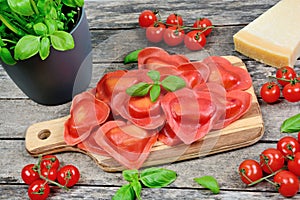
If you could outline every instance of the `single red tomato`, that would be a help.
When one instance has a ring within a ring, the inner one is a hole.
[[[61,168],[60,169],[57,173],[57,180],[60,184],[65,186],[67,187],[71,187],[75,185],[78,181],[80,177],[80,173],[78,169],[78,168],[73,165],[66,165]]]
[[[296,138],[295,138],[291,136],[286,136],[282,138],[277,142],[277,149],[285,156],[293,156],[295,153],[300,151],[300,145]]]
[[[144,10],[139,16],[139,25],[144,28],[148,27],[153,24],[157,21],[156,12],[154,12],[150,10]]]
[[[45,200],[48,196],[50,192],[50,188],[46,181],[44,180],[36,180],[29,186],[28,191],[28,196],[29,196],[31,200]]]
[[[274,177],[274,182],[278,184],[278,189],[279,193],[285,197],[292,197],[297,194],[297,193],[299,190],[299,181],[297,176],[291,172],[286,170],[285,170],[278,172]]]
[[[183,26],[183,20],[182,16],[175,13],[173,13],[169,15],[166,20],[166,24],[169,26],[175,25],[176,26]]]
[[[277,101],[279,99],[280,95],[280,89],[278,85],[274,82],[268,82],[264,84],[263,84],[262,88],[261,86],[260,94],[263,100],[267,103],[273,103]]]
[[[240,165],[239,167],[239,171],[240,177],[243,182],[247,184],[249,184],[262,178],[263,174],[262,169],[260,165],[257,161],[249,159],[248,160],[244,160]]]
[[[269,174],[270,174],[280,169],[284,166],[285,159],[283,155],[278,149],[272,148],[268,148],[261,153],[260,158],[260,164],[262,168],[263,171]]]
[[[300,82],[293,81],[284,86],[283,90],[282,91],[284,97],[287,101],[292,102],[296,102],[300,101]]]
[[[206,42],[206,38],[204,34],[199,31],[194,30],[196,31],[191,31],[185,35],[184,39],[184,43],[187,48],[194,51],[199,50],[200,50],[205,46]]]
[[[166,28],[164,24],[162,23],[155,23],[151,25],[146,29],[146,37],[148,41],[155,43],[161,42],[163,39],[163,35]]]
[[[21,176],[23,181],[27,184],[29,185],[35,181],[39,179],[40,179],[37,169],[37,166],[34,164],[29,164],[25,166],[24,166],[21,172]]]
[[[175,26],[171,26],[173,27],[168,27],[165,31],[163,37],[164,41],[167,45],[172,47],[181,44],[184,38],[184,34],[185,35],[183,30]]]
[[[203,31],[205,31],[202,33],[206,36],[208,36],[212,31],[212,23],[210,19],[206,18],[198,18],[193,25],[194,28],[198,28]]]
[[[287,166],[289,171],[290,171],[296,175],[296,176],[300,176],[300,152],[296,152],[294,155],[289,158]]]
[[[284,66],[284,67],[277,69],[276,74],[276,76],[278,83],[282,85],[283,86],[287,85],[289,82],[289,80],[294,79],[297,75],[293,68],[292,68],[288,66]],[[285,80],[280,80],[282,79],[287,79]]]
[[[57,170],[59,168],[60,164],[59,160],[56,156],[52,155],[45,155],[42,157],[41,164],[41,168],[45,168],[48,169],[53,168]]]
[[[57,169],[53,168],[48,168],[50,169],[44,168],[41,169],[41,174],[45,177],[50,180],[55,181],[57,177]]]

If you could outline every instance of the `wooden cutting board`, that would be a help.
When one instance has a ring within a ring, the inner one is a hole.
[[[190,145],[183,144],[172,147],[167,146],[160,142],[157,142],[154,146],[147,160],[142,166],[145,167],[176,162],[191,159],[235,149],[251,145],[258,141],[263,136],[264,128],[261,112],[253,87],[252,87],[246,91],[252,94],[252,104],[250,109],[243,117],[221,130],[211,132],[200,140]],[[25,142],[27,151],[33,156],[37,156],[40,154],[50,154],[69,151],[84,153],[92,158],[104,171],[111,172],[121,171],[126,169],[112,158],[99,155],[83,151],[76,147],[67,145],[64,141],[63,135],[64,129],[64,122],[68,119],[69,115],[61,118],[42,122],[31,125],[26,131]],[[243,68],[247,70],[241,59],[233,56],[225,56],[234,66]]]

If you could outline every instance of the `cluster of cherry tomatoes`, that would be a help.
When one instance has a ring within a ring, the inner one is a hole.
[[[269,148],[264,150],[260,155],[259,162],[255,160],[251,159],[244,160],[239,167],[239,173],[242,181],[250,186],[265,180],[274,185],[280,194],[286,197],[291,197],[297,194],[299,190],[299,181],[298,177],[300,176],[300,131],[298,135],[298,140],[291,136],[286,136],[280,139],[277,143],[277,148]],[[273,176],[273,181],[269,180]]]
[[[38,160],[40,161],[36,164],[29,164],[23,167],[21,174],[22,180],[29,186],[28,191],[28,195],[31,200],[44,200],[48,197],[50,192],[50,188],[49,184],[53,184],[60,187],[60,188],[67,189],[75,185],[78,181],[80,177],[80,173],[77,167],[73,165],[67,165],[60,167],[60,161],[56,156],[52,155],[45,155]]]
[[[300,78],[297,74],[294,69],[288,66],[284,66],[286,67],[279,68],[276,72],[276,77],[275,77],[277,81],[270,81],[264,84],[261,88],[260,93],[263,100],[268,103],[272,103],[277,102],[280,97],[281,89],[282,86],[282,94],[285,99],[290,102],[296,102],[300,101]]]
[[[139,24],[141,28],[146,28],[146,36],[147,40],[154,43],[158,43],[163,41],[169,46],[173,47],[179,45],[183,42],[187,48],[193,51],[200,50],[205,46],[206,42],[206,38],[211,32],[213,27],[210,19],[206,18],[200,18],[195,21],[192,27],[183,26],[184,24],[182,16],[174,13],[170,14],[164,23],[160,18],[159,11],[144,10],[139,17]]]

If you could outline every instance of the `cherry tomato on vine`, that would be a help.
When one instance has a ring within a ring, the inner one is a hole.
[[[50,192],[50,188],[46,181],[44,180],[36,180],[29,186],[28,191],[28,196],[29,196],[31,200],[45,200],[48,196]]]
[[[57,170],[59,168],[60,164],[59,160],[56,156],[52,155],[46,155],[42,157],[41,164],[41,168],[46,168],[48,169],[53,168]]]
[[[153,24],[148,27],[147,26],[146,33],[146,37],[148,41],[155,43],[161,42],[163,39],[163,35],[166,28],[164,24],[162,23],[155,23]]]
[[[184,43],[187,48],[194,51],[195,50],[200,50],[205,46],[206,42],[206,38],[204,34],[199,31],[195,30],[196,31],[191,31],[185,35],[184,39]]]
[[[177,26],[171,26],[173,27],[168,27],[165,31],[163,37],[164,41],[167,45],[172,47],[181,44],[184,38],[184,31],[182,29],[175,27]]]
[[[285,159],[283,155],[278,149],[272,148],[268,148],[263,151],[260,156],[260,164],[262,168],[263,171],[269,174],[270,174],[280,169],[284,166]]]
[[[285,170],[278,172],[274,177],[274,182],[278,184],[278,190],[280,194],[286,197],[292,197],[297,194],[297,193],[299,190],[299,181],[297,176],[291,172],[286,170]]]
[[[75,185],[78,181],[80,177],[80,173],[78,169],[78,168],[73,165],[64,165],[57,173],[57,180],[60,184],[65,186],[67,187],[71,187]]]
[[[57,169],[53,168],[47,169],[48,168],[43,168],[42,167],[41,172],[42,175],[50,180],[55,181],[57,176]]]
[[[39,175],[37,171],[37,166],[34,164],[29,164],[25,166],[24,166],[21,173],[22,180],[27,184],[29,185],[35,181],[39,179],[40,179]]]
[[[282,138],[277,142],[277,149],[285,156],[293,156],[295,153],[300,151],[300,145],[296,138],[295,138],[291,136],[286,136]]]
[[[156,12],[154,12],[150,10],[144,10],[139,16],[139,25],[144,28],[148,27],[153,24],[157,21]]]
[[[247,184],[249,184],[262,178],[263,174],[262,169],[260,165],[257,161],[249,159],[248,160],[244,160],[240,165],[239,167],[239,171],[240,177],[243,182]]]
[[[267,103],[273,103],[277,101],[279,99],[280,95],[280,89],[278,85],[274,82],[268,82],[264,84],[263,84],[262,88],[261,86],[260,94],[263,100]]]
[[[166,24],[168,25],[183,26],[183,20],[182,16],[175,13],[173,13],[169,15],[166,20]]]
[[[284,97],[287,101],[292,102],[296,102],[300,101],[300,82],[292,81],[291,82],[284,86],[283,90],[282,91]]]
[[[277,69],[276,73],[276,77],[279,84],[283,86],[287,85],[289,82],[290,81],[280,80],[281,79],[285,79],[289,80],[294,79],[297,75],[293,68],[292,68],[288,66],[284,66],[284,67]]]
[[[194,22],[193,27],[195,28],[199,28],[203,30],[205,29],[207,29],[203,32],[205,36],[207,36],[212,32],[212,28],[208,28],[206,27],[211,27],[212,25],[212,23],[210,19],[206,18],[199,18]]]
[[[290,171],[295,174],[295,175],[299,177],[300,175],[300,152],[296,152],[294,155],[289,158],[287,166],[289,171]]]

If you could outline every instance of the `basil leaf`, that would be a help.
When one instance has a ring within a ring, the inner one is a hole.
[[[149,90],[150,90],[151,86],[150,84],[144,82],[140,82],[140,83],[135,84],[132,86],[126,89],[126,93],[131,96],[146,96],[144,95],[148,94]]]
[[[217,194],[221,191],[220,190],[218,183],[214,177],[210,176],[205,176],[198,178],[194,178],[195,183],[196,182],[205,188],[209,189],[210,190],[215,194]]]
[[[177,76],[169,75],[171,76],[166,77],[161,83],[163,87],[167,90],[172,92],[182,88],[186,86],[186,85],[185,81],[181,78]]]
[[[177,176],[176,172],[167,169],[161,168],[151,167],[153,168],[149,168],[142,171],[140,175],[140,181],[146,186],[150,188],[160,188],[166,186],[170,184],[174,181],[176,180]]]
[[[51,43],[54,49],[62,51],[73,49],[75,45],[74,42],[73,38],[71,34],[63,31],[54,31],[50,36]]]
[[[10,52],[7,48],[1,47],[0,48],[0,57],[3,62],[9,65],[13,65],[17,63],[16,62],[12,56]]]
[[[41,35],[42,36],[47,34],[48,30],[47,26],[43,23],[41,22],[38,23],[33,25],[33,28],[35,32],[37,35]]]
[[[135,193],[137,199],[140,200],[141,200],[141,194],[142,188],[141,184],[138,180],[135,180],[129,184],[132,186],[132,187]]]
[[[298,114],[297,114],[287,119],[282,123],[281,128],[281,132],[286,133],[290,133],[299,132],[300,130],[300,113]]]
[[[118,190],[112,198],[112,200],[134,200],[135,198],[135,193],[131,185],[129,184],[125,185],[124,185],[119,189]]]
[[[147,74],[154,82],[158,82],[160,79],[160,73],[158,71],[154,70],[150,70]]]
[[[16,13],[20,14],[18,15],[29,16],[34,14],[34,12],[31,6],[30,0],[7,0],[8,4],[11,9],[12,10]]]
[[[160,94],[161,90],[160,85],[156,84],[154,84],[151,89],[150,92],[150,98],[152,102],[155,102],[158,98]]]
[[[50,19],[45,19],[45,24],[47,25],[49,34],[52,34],[57,30],[57,26],[54,20]]]
[[[24,60],[29,58],[33,56],[39,52],[40,44],[40,38],[39,36],[27,35],[23,37],[17,42],[17,43],[14,50],[14,56],[16,60]]]
[[[134,182],[132,181],[138,180],[138,176],[139,174],[138,170],[124,170],[122,173],[123,176],[125,180],[129,182]]]
[[[66,5],[70,7],[82,7],[84,4],[84,0],[62,0],[62,2]]]
[[[41,39],[40,46],[39,54],[42,60],[44,60],[49,56],[50,52],[50,41],[48,37],[44,37]]]
[[[139,52],[143,49],[138,49],[136,50],[129,53],[129,54],[125,56],[124,60],[124,64],[126,64],[136,62],[138,61],[138,56]]]

